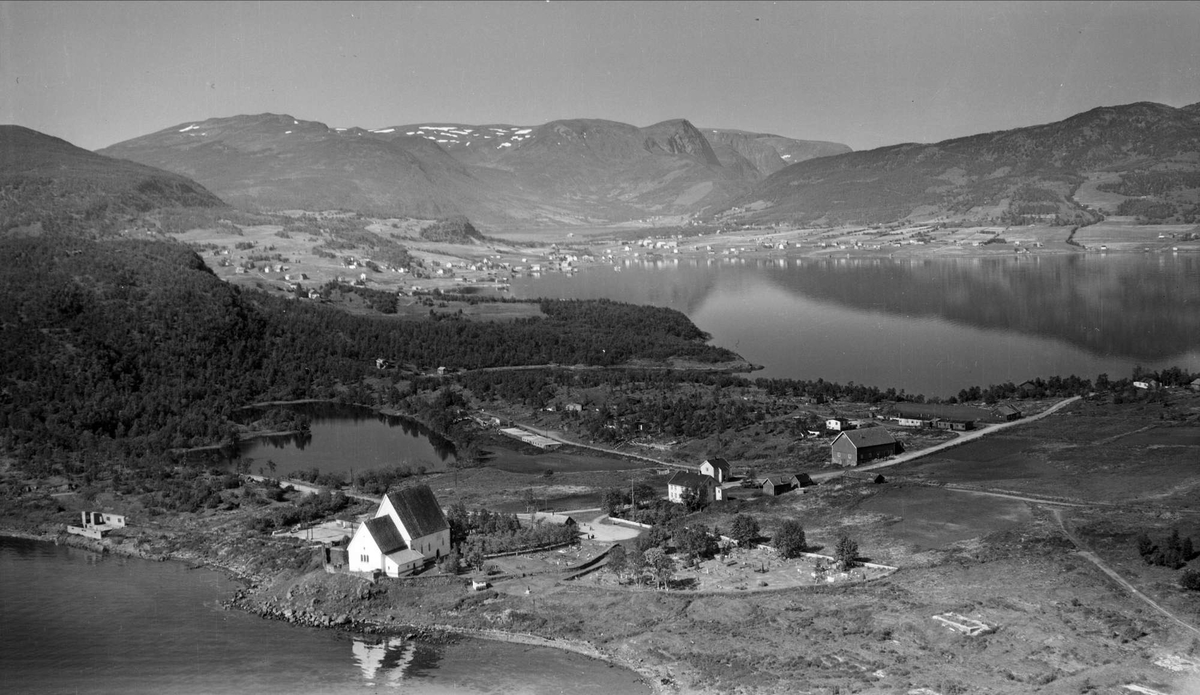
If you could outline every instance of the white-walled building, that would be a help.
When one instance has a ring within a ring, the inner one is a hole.
[[[439,560],[450,552],[449,525],[431,489],[424,484],[390,492],[384,496],[374,518],[360,525],[353,536],[347,549],[348,564],[351,571],[366,572],[380,571],[394,577],[407,574],[429,563]]]

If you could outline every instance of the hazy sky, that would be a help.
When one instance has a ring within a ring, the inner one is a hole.
[[[377,127],[427,121],[532,125],[569,117],[606,118],[641,126],[680,116],[702,127],[727,127],[845,143],[858,150],[906,141],[930,142],[962,135],[1054,121],[1094,107],[1147,100],[1179,106],[1200,101],[1200,3],[944,3],[556,2],[480,3],[147,3],[0,2],[0,122],[24,125],[93,149],[188,121],[246,113],[275,112],[338,126]]]

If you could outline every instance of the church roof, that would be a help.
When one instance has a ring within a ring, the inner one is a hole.
[[[365,522],[366,529],[382,553],[389,554],[408,547],[401,534],[390,516],[384,516],[375,518]]]
[[[418,485],[389,492],[388,496],[402,524],[412,538],[419,538],[449,529],[448,522],[431,489],[426,485]]]

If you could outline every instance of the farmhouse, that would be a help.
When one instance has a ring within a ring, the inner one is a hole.
[[[715,479],[709,476],[686,471],[681,471],[674,474],[668,481],[668,498],[670,502],[683,503],[685,494],[690,490],[699,500],[706,501],[712,497],[712,492],[716,485]]]
[[[729,478],[731,469],[728,461],[723,458],[706,459],[701,465],[700,470],[701,474],[714,478],[717,483],[724,483]]]
[[[868,461],[893,455],[898,451],[898,443],[888,430],[880,426],[840,433],[831,443],[832,463],[844,466],[855,466]]]
[[[405,575],[439,559],[450,551],[449,525],[430,488],[426,484],[390,492],[384,496],[374,518],[360,525],[354,534],[347,549],[350,572],[379,572],[395,577]]]
[[[850,428],[850,424],[848,420],[844,418],[831,418],[826,420],[826,429],[830,431],[843,431]]]

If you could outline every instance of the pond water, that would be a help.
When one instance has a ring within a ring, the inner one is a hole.
[[[954,395],[963,388],[1071,373],[1093,379],[1102,372],[1116,378],[1128,376],[1136,364],[1155,370],[1173,366],[1200,372],[1200,256],[1184,254],[1076,254],[1072,255],[938,259],[770,258],[712,258],[624,262],[619,273],[608,265],[584,267],[579,273],[516,277],[510,286],[513,297],[600,298],[671,307],[688,315],[713,341],[766,368],[753,375],[856,383],[939,396]]]
[[[0,538],[0,579],[6,588],[0,594],[0,664],[4,664],[4,691],[15,693],[296,693],[352,693],[397,692],[432,695],[446,693],[649,693],[649,687],[632,671],[557,649],[465,639],[446,646],[304,628],[219,608],[218,602],[232,592],[236,585],[222,575],[205,570],[191,570],[179,563],[158,563],[104,555],[37,542]]]
[[[366,407],[328,403],[306,403],[286,406],[311,418],[311,430],[305,434],[262,437],[243,441],[239,454],[250,459],[250,472],[272,474],[270,463],[274,463],[274,475],[285,476],[303,470],[319,469],[323,473],[349,474],[353,471],[406,466],[415,471],[422,467],[429,471],[444,470],[455,460],[453,445],[410,419],[380,414]]]

